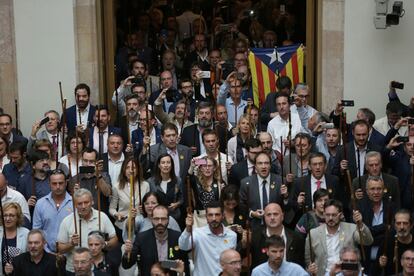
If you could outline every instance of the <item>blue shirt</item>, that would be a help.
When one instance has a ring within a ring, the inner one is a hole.
[[[239,105],[236,107],[231,97],[227,97],[230,89],[230,85],[226,82],[224,82],[220,87],[219,91],[219,95],[217,99],[217,103],[220,104],[225,105],[227,112],[228,116],[228,120],[232,125],[236,126],[237,122],[240,117],[244,112],[244,110],[247,106],[247,101],[241,99]]]
[[[64,218],[73,212],[72,198],[66,191],[65,198],[58,209],[50,193],[45,196],[37,201],[34,211],[33,216],[33,229],[41,229],[44,231],[47,244],[45,248],[46,252],[56,252],[56,244],[59,227]]]
[[[30,175],[24,175],[26,176],[20,178],[18,182],[17,192],[18,190],[27,200],[33,195],[32,186],[33,184],[34,186],[34,196],[35,194],[37,200],[47,195],[50,191],[49,179],[48,175],[45,179],[41,180],[36,178],[34,178]]]
[[[290,276],[288,275],[297,276],[308,276],[309,274],[299,265],[295,263],[284,261],[282,261],[282,263],[278,271],[273,271],[268,262],[266,262],[260,265],[253,269],[252,276]]]
[[[16,190],[19,184],[25,181],[19,182],[20,178],[28,179],[27,178],[27,177],[31,177],[32,171],[30,164],[29,165],[28,161],[21,171],[18,171],[17,167],[12,163],[5,165],[2,172],[5,176],[8,182],[8,186]]]

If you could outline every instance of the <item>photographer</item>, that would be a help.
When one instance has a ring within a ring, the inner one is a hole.
[[[363,274],[363,269],[360,263],[360,254],[357,248],[350,246],[343,248],[340,253],[340,261],[334,264],[331,269],[329,273],[326,274],[326,276],[362,276],[367,274]]]

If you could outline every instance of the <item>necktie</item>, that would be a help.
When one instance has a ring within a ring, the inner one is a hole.
[[[319,190],[321,187],[322,182],[319,180],[317,180],[316,183],[316,190]]]
[[[98,147],[99,145],[99,154],[103,154],[104,144],[103,133],[105,132],[101,132],[98,130],[99,143]]]
[[[257,174],[256,173],[254,164],[252,167],[252,171],[251,175]]]
[[[52,137],[52,143],[55,155],[55,159],[56,161],[56,157],[58,154],[58,148],[57,141],[57,137],[58,136],[54,135]]]
[[[268,197],[266,187],[267,181],[265,180],[263,180],[262,185],[262,204],[263,202],[262,207],[263,207],[262,209],[264,210],[268,203]]]

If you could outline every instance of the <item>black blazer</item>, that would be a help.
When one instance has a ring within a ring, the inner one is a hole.
[[[66,118],[66,125],[68,129],[68,131],[74,131],[77,124],[76,117],[77,116],[76,111],[76,105],[74,105],[65,110]],[[88,126],[86,127],[91,127],[93,122],[93,120],[95,113],[96,108],[92,105],[90,105],[88,116]]]
[[[192,147],[196,147],[197,149],[196,153],[193,153],[193,156],[199,156],[200,154],[200,145],[202,142],[200,139],[200,133],[198,129],[198,125],[197,124],[193,124],[193,125],[188,126],[183,129],[180,140],[180,144],[184,145],[191,148]]]
[[[286,259],[287,261],[296,263],[304,267],[304,261],[305,241],[299,234],[291,230],[284,226],[284,229],[287,241],[285,246],[286,250]],[[264,250],[266,246],[265,242],[267,237],[266,232],[265,226],[262,226],[256,230],[252,232],[251,243],[252,265],[251,267],[252,269],[257,266],[268,261],[268,256]]]
[[[294,202],[297,202],[297,198],[301,192],[305,192],[305,205],[309,207],[309,208],[313,208],[312,201],[313,196],[311,193],[311,174],[303,177],[294,179],[294,189],[292,194]],[[326,186],[331,198],[339,200],[344,204],[345,203],[343,197],[344,192],[342,188],[339,184],[339,178],[333,175],[325,174]],[[303,180],[303,186],[301,185]]]
[[[135,239],[129,261],[126,254],[123,255],[122,260],[122,267],[127,269],[133,266],[137,261],[137,256],[139,256],[138,265],[142,276],[150,276],[150,272],[151,266],[155,263],[159,261],[158,258],[157,246],[154,231],[154,229],[151,229],[140,233],[139,232]],[[174,260],[179,259],[185,262],[186,270],[186,274],[189,273],[188,267],[187,254],[183,251],[179,249],[178,242],[181,233],[167,228],[168,234],[168,259]]]
[[[236,187],[240,187],[240,184],[241,180],[249,176],[248,172],[248,167],[247,160],[245,159],[235,164],[231,167],[228,181],[229,183],[227,184],[232,184],[238,186]],[[271,167],[271,173],[276,174],[279,172],[277,164],[274,162],[272,162]]]

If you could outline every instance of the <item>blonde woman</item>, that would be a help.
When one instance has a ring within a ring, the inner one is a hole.
[[[234,164],[242,161],[247,153],[247,151],[244,146],[245,141],[253,136],[253,132],[254,128],[251,122],[248,114],[243,114],[240,118],[237,124],[236,130],[237,134],[228,141],[228,154]]]

